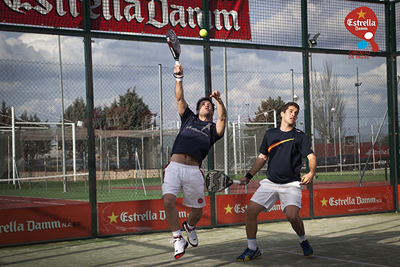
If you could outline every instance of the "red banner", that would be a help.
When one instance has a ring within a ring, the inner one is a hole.
[[[253,194],[234,194],[230,195],[217,195],[217,224],[245,223],[245,212],[251,198]],[[261,212],[258,216],[258,221],[263,221],[281,219],[285,219],[286,217],[282,212],[280,201],[278,201],[273,207],[271,211],[267,212]],[[309,191],[305,189],[302,193],[302,207],[300,211],[300,216],[304,218],[309,216]]]
[[[134,1],[106,0],[104,1],[90,1],[91,30],[113,32],[139,33],[165,35],[166,30],[172,28],[178,36],[193,37],[199,37],[199,31],[203,26],[202,0],[140,0]],[[59,28],[83,28],[82,1],[76,0],[63,0],[59,1],[41,0],[2,0],[0,4],[0,23],[45,26]],[[248,0],[232,0],[228,1],[210,1],[209,7],[210,21],[210,38],[221,39],[241,39],[250,40],[251,36]]]
[[[69,205],[25,208],[17,209],[3,209],[0,213],[0,244],[15,244],[28,242],[53,240],[66,238],[91,236],[90,204],[78,204],[76,205]]]
[[[99,235],[105,235],[134,232],[159,230],[170,229],[166,219],[163,202],[160,198],[155,200],[130,201],[124,202],[100,203],[98,205],[99,227]],[[203,215],[197,226],[206,226],[211,224],[211,215],[209,202],[210,198],[207,195],[205,199],[207,204],[203,209]],[[190,208],[183,205],[182,202],[182,198],[178,198],[176,202],[179,218],[180,225],[187,219],[190,212]]]
[[[376,187],[362,187],[348,188],[326,189],[315,190],[314,194],[315,216],[338,215],[342,214],[357,213],[380,211],[388,211],[393,210],[394,206],[393,197],[393,188],[390,186],[378,186]]]

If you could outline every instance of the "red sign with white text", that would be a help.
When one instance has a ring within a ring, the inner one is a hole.
[[[376,30],[378,26],[378,22],[377,17],[373,11],[373,10],[366,6],[362,6],[355,9],[349,13],[346,17],[344,22],[345,26],[349,32],[358,37],[366,42],[370,42],[373,52],[377,52],[379,50],[379,46],[377,44],[374,39]],[[363,49],[365,45],[358,44],[358,48]]]
[[[378,186],[374,187],[361,187],[347,188],[323,189],[315,190],[314,194],[315,216],[338,215],[343,214],[382,211],[388,211],[393,210],[394,206],[393,197],[393,188],[390,186]]]
[[[2,209],[0,213],[0,244],[14,244],[38,241],[47,241],[66,238],[91,236],[90,204],[77,204],[75,205],[67,205],[55,206],[9,209]]]
[[[245,212],[251,198],[253,194],[233,194],[229,195],[217,195],[217,224],[245,223]],[[258,220],[261,221],[281,219],[285,219],[286,217],[282,212],[280,201],[278,200],[274,205],[270,212],[261,212],[258,216]],[[300,211],[300,216],[304,218],[309,217],[309,190],[302,190],[302,207]]]
[[[98,205],[99,227],[99,235],[105,235],[116,234],[134,232],[160,230],[169,229],[164,210],[163,200],[159,199],[147,200],[122,202],[100,203]],[[209,202],[210,198],[206,195],[205,199],[207,204],[203,209],[203,215],[197,226],[206,226],[211,224],[211,215]],[[179,216],[180,225],[187,219],[190,212],[190,208],[183,205],[182,202],[182,198],[177,198],[176,203]]]
[[[172,28],[178,36],[193,37],[199,37],[199,31],[203,26],[202,0],[161,0],[157,1],[151,0],[125,1],[121,0],[90,1],[91,30],[99,31],[165,35],[166,30]],[[0,23],[44,26],[58,28],[83,29],[82,1],[74,0],[51,1],[47,0],[2,0],[0,4]],[[248,0],[233,0],[229,1],[209,1],[210,27],[209,37],[217,39],[240,39],[251,40],[251,35]]]

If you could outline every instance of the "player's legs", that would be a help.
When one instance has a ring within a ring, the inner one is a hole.
[[[191,210],[188,217],[188,221],[183,222],[182,225],[187,234],[187,238],[190,244],[195,248],[198,244],[198,239],[196,231],[196,225],[200,220],[202,216],[202,209],[205,205],[204,184],[204,176],[201,170],[198,166],[185,166],[182,170],[182,174],[183,178],[182,182],[183,194],[183,205],[187,206],[191,208]]]
[[[284,214],[286,214],[286,217],[291,224],[292,227],[298,236],[300,245],[303,251],[304,256],[308,257],[313,254],[313,250],[306,238],[305,234],[305,230],[303,221],[299,214],[301,207],[301,198],[302,196],[301,187],[298,182],[295,182],[283,185],[279,189],[279,195]]]
[[[251,201],[250,202],[246,211],[246,222],[245,220],[246,228],[246,234],[248,239],[255,239],[257,234],[258,226],[257,218],[259,213],[265,209],[265,207],[255,202]]]
[[[188,223],[189,225],[193,226],[197,224],[201,218],[203,214],[202,209],[203,208],[191,208],[191,210],[189,214]]]
[[[305,233],[304,224],[302,219],[299,214],[300,208],[296,206],[292,205],[288,205],[285,209],[286,213],[286,217],[287,219],[291,224],[293,229],[296,233],[299,236],[303,236]]]
[[[179,222],[179,217],[178,212],[175,205],[176,200],[176,196],[172,194],[164,194],[163,197],[164,207],[167,221],[169,225],[172,232],[178,231],[180,229]]]

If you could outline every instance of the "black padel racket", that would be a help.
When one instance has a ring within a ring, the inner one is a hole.
[[[207,173],[205,180],[207,190],[211,192],[218,192],[223,190],[227,188],[233,184],[240,184],[240,180],[233,180],[227,175],[220,171],[216,170],[212,170]]]
[[[170,49],[173,57],[175,61],[175,65],[178,65],[179,63],[179,58],[181,53],[181,49],[179,40],[177,36],[173,30],[172,29],[168,29],[166,32],[166,39]]]

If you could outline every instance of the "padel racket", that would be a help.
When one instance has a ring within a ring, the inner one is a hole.
[[[172,29],[168,29],[166,32],[166,39],[169,47],[171,51],[173,57],[175,61],[175,65],[178,65],[179,63],[179,58],[181,53],[181,49],[179,40],[177,36],[173,30]]]
[[[216,170],[212,170],[207,173],[205,180],[207,190],[211,192],[218,192],[223,190],[227,188],[233,184],[240,184],[240,180],[233,180],[227,175],[220,171]]]

